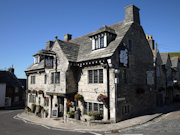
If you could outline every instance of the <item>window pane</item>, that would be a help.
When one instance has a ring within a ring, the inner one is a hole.
[[[87,115],[87,102],[85,102],[84,105],[84,114]]]
[[[98,83],[98,71],[96,70],[94,70],[94,83]]]
[[[55,73],[55,83],[60,83],[60,72],[56,72],[58,73]]]
[[[103,69],[100,69],[99,72],[99,83],[103,83]]]
[[[99,41],[97,37],[95,40],[95,49],[98,49],[99,47]]]
[[[54,83],[54,73],[51,73],[51,83]]]
[[[104,37],[101,37],[100,40],[100,48],[103,48],[104,46]]]
[[[94,103],[94,111],[97,111],[98,113],[98,104],[96,103]]]
[[[92,70],[89,70],[88,73],[89,83],[93,83],[92,77],[93,79],[92,74]]]
[[[89,103],[89,112],[92,111],[92,103]]]
[[[103,117],[103,104],[99,104],[100,116],[101,117]]]

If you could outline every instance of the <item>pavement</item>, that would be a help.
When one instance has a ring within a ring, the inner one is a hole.
[[[70,119],[66,121],[63,120],[63,118],[41,118],[37,116],[36,117],[33,113],[29,113],[23,112],[16,116],[25,121],[29,121],[36,124],[41,125],[45,127],[56,128],[71,130],[80,131],[85,131],[104,132],[106,133],[113,132],[121,130],[121,131],[133,128],[134,127],[142,125],[154,120],[154,119],[158,118],[164,114],[166,114],[173,111],[180,110],[180,102],[176,102],[169,105],[165,105],[161,107],[158,107],[154,110],[145,114],[129,119],[117,123],[105,124],[91,124],[87,122],[84,122],[72,120]]]

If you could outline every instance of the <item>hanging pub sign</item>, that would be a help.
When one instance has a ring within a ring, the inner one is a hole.
[[[128,58],[129,60],[128,55],[128,49],[126,47],[122,46],[119,47],[120,52],[119,57],[120,63],[120,67],[128,67],[129,66],[129,62]]]
[[[147,84],[149,85],[153,85],[154,83],[154,71],[146,71],[147,79]]]
[[[45,56],[45,60],[44,63],[45,61],[44,65],[46,65],[43,67],[48,68],[53,68],[53,56]]]

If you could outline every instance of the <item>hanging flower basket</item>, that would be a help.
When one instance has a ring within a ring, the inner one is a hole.
[[[31,93],[31,90],[27,89],[29,90],[26,90],[27,93]]]
[[[163,87],[159,87],[158,91],[160,92],[165,91],[165,88]]]
[[[141,88],[137,88],[136,91],[136,93],[140,95],[141,93],[142,95],[145,91],[145,89],[140,87]]]
[[[44,91],[40,90],[39,89],[38,94],[43,94],[43,92]]]
[[[100,94],[97,98],[98,101],[101,102],[105,103],[107,100],[107,96],[106,96],[102,94]]]
[[[74,97],[74,99],[77,103],[78,100],[83,101],[84,99],[84,97],[80,94],[76,94]]]
[[[33,89],[31,92],[31,93],[36,94],[37,91]]]
[[[67,107],[72,107],[72,103],[69,99],[66,104]]]

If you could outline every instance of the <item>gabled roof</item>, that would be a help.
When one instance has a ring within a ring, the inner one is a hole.
[[[123,21],[118,23],[117,23],[113,25],[109,26],[109,28],[114,29],[117,35],[114,41],[110,42],[106,48],[101,49],[93,51],[92,50],[92,41],[91,41],[89,36],[94,35],[92,34],[98,33],[97,31],[95,32],[90,33],[86,35],[73,39],[68,42],[70,42],[78,44],[80,44],[79,51],[77,59],[77,62],[85,61],[95,59],[104,58],[112,56],[114,52],[117,48],[121,42],[127,32],[131,26],[133,24],[125,24],[125,22]],[[106,27],[104,26],[104,28],[108,28]]]
[[[14,74],[8,71],[0,71],[0,83],[6,83],[6,86],[9,87],[20,87],[21,86],[20,83],[17,78]]]
[[[100,29],[94,32],[90,35],[89,36],[91,37],[98,34],[105,32],[107,32],[115,35],[116,34],[114,29],[109,27],[105,25],[103,25]]]
[[[73,43],[60,40],[57,40],[59,45],[61,48],[63,52],[68,60],[68,61],[75,62],[76,62],[79,50],[79,46],[80,45],[76,44]]]
[[[162,60],[158,49],[156,50],[155,48],[153,51],[152,49],[153,57],[154,57],[153,61],[155,62],[157,56],[157,61],[161,64],[162,64]]]
[[[168,60],[168,57],[170,61],[170,58],[168,53],[167,53],[160,53],[161,58],[163,63],[162,64],[162,65],[166,65]]]
[[[178,56],[174,57],[171,57],[172,68],[178,68],[179,58]]]

